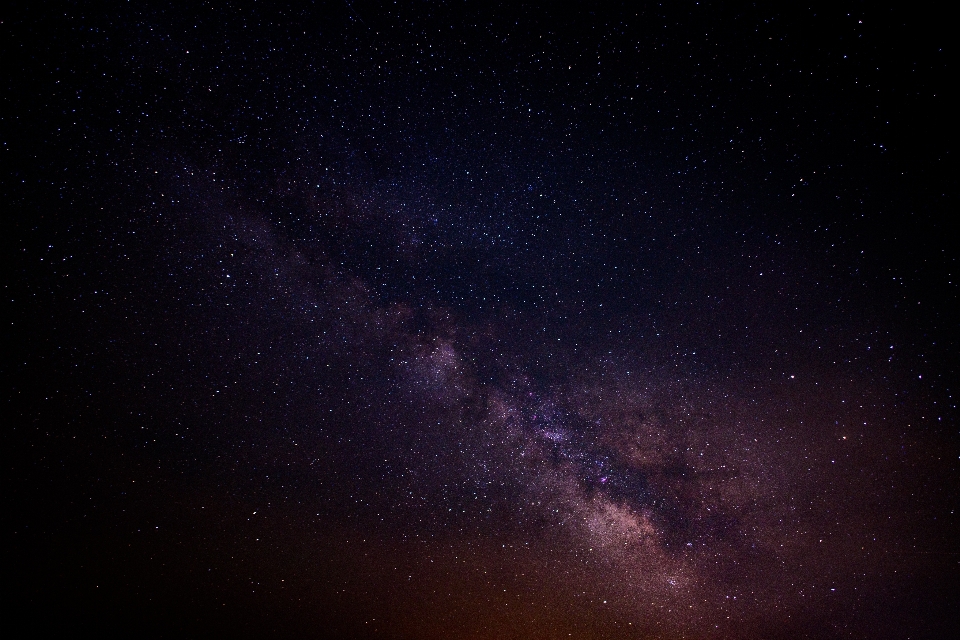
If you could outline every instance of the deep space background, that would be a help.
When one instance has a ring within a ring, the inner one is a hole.
[[[132,637],[465,638],[960,638],[960,447],[956,410],[958,341],[955,128],[956,36],[944,15],[916,4],[798,7],[695,3],[547,5],[354,2],[290,5],[275,3],[17,3],[4,9],[2,122],[4,275],[3,558],[7,637]]]

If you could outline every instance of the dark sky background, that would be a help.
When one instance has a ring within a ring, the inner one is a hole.
[[[132,637],[473,638],[944,638],[960,632],[960,440],[957,429],[958,337],[955,130],[955,39],[944,16],[914,5],[782,9],[681,3],[565,9],[468,2],[381,4],[360,1],[284,7],[276,3],[24,3],[4,11],[2,119],[5,269],[4,558],[9,629]]]

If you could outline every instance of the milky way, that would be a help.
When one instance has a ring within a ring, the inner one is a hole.
[[[956,252],[943,225],[956,193],[947,165],[944,32],[928,32],[910,15],[725,12],[701,7],[574,13],[345,3],[309,11],[257,7],[30,10],[10,22],[16,68],[5,147],[14,158],[8,189],[13,246],[9,428],[7,560],[18,588],[16,621],[54,632],[168,637],[477,638],[948,638],[958,589],[956,381]]]

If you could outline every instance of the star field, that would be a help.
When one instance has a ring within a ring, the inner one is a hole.
[[[8,303],[5,560],[14,589],[9,626],[37,633],[178,637],[473,638],[941,638],[957,631],[952,609],[960,586],[957,412],[957,252],[948,222],[955,209],[950,38],[917,9],[771,9],[685,5],[570,9],[456,4],[343,2],[297,8],[258,4],[23,6],[3,22],[10,73],[3,101]]]

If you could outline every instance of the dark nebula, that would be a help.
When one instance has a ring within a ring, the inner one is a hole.
[[[912,6],[794,9],[678,4],[568,8],[478,4],[22,3],[3,17],[4,238],[7,242],[4,456],[6,637],[491,638],[960,638],[960,447],[956,411],[958,336],[955,136],[954,42],[946,20]]]

